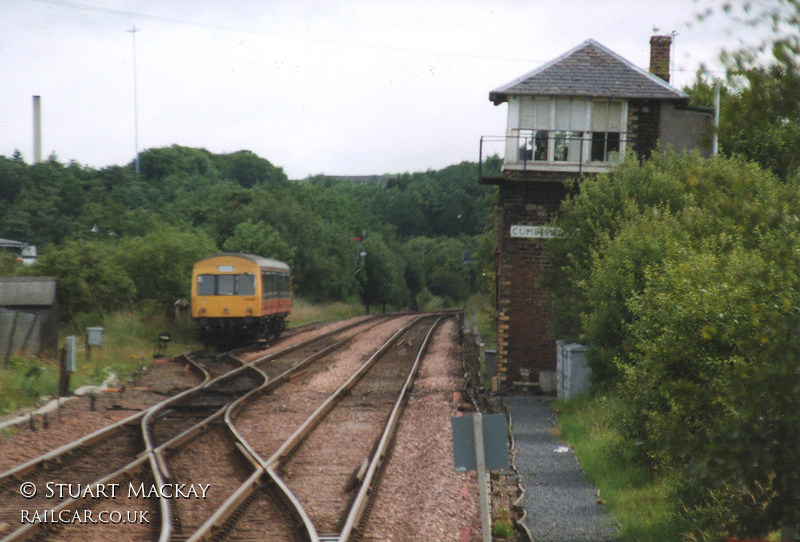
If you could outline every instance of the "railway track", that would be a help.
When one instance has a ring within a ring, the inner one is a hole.
[[[343,349],[360,333],[378,326],[397,329],[396,319],[376,318],[356,323],[266,355],[187,356],[186,362],[204,374],[203,383],[106,429],[0,475],[0,499],[12,514],[24,509],[50,510],[51,516],[63,510],[117,513],[144,517],[148,521],[83,525],[79,522],[32,522],[4,536],[3,541],[40,539],[83,540],[116,538],[150,540],[348,540],[357,530],[366,510],[414,375],[438,318],[404,318],[411,321],[395,332],[376,352],[343,362],[352,351]],[[84,494],[67,491],[63,499],[20,496],[20,481],[29,481],[42,490],[57,477],[64,484],[80,485]],[[102,487],[135,492],[124,501],[96,496]],[[270,438],[253,440],[250,436],[258,420]],[[310,390],[310,380],[325,380],[333,390]],[[344,454],[323,442],[349,443]],[[0,516],[0,521],[18,526],[20,517]]]
[[[346,541],[354,534],[367,511],[406,399],[429,338],[440,319],[417,319],[411,321],[395,333],[309,414],[303,423],[267,458],[256,452],[261,468],[206,524],[191,540],[279,540]],[[254,502],[258,504],[258,514],[251,512]],[[268,522],[258,518],[273,518]]]

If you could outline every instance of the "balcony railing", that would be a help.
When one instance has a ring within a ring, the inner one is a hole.
[[[483,165],[486,158],[499,154],[488,149],[502,147],[504,155],[502,170],[522,171],[524,179],[527,171],[552,171],[573,172],[580,175],[586,171],[597,172],[609,169],[621,161],[623,155],[629,151],[637,151],[633,141],[625,138],[626,133],[612,132],[576,132],[523,130],[511,135],[497,136],[482,136],[480,141],[479,160],[479,177],[483,180]]]

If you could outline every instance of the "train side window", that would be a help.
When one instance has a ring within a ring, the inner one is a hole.
[[[243,274],[235,275],[235,291],[237,295],[255,295],[255,285],[254,274]]]
[[[235,281],[235,275],[217,275],[217,295],[234,295],[235,291],[234,287]]]
[[[214,295],[216,290],[216,276],[209,274],[202,275],[197,275],[197,295],[202,296]]]

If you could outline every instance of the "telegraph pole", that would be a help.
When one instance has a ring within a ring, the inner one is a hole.
[[[133,63],[134,85],[134,114],[135,136],[135,171],[138,176],[140,171],[139,164],[139,154],[138,131],[138,101],[136,59],[136,45],[135,34],[140,30],[133,26],[128,32],[132,33],[133,49]]]

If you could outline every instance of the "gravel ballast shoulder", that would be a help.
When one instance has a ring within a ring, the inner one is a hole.
[[[524,507],[527,513],[525,523],[536,542],[607,542],[620,540],[614,521],[598,500],[595,490],[581,468],[571,449],[555,439],[553,432],[556,426],[556,415],[547,401],[530,396],[504,397],[503,402],[509,410],[517,455],[516,464],[525,492]]]

